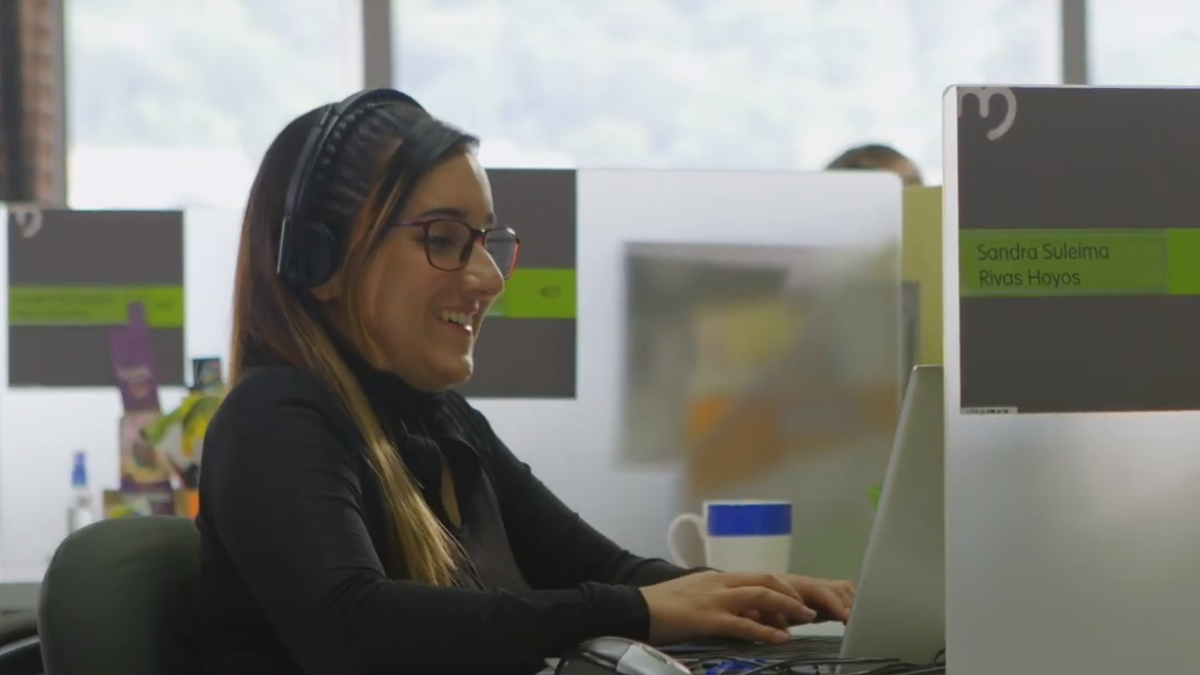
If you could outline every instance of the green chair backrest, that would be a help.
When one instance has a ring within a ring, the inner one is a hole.
[[[42,675],[45,671],[40,652],[40,645],[37,634],[36,614],[29,612],[16,612],[8,614],[0,614],[0,675]]]
[[[51,560],[42,585],[38,613],[38,627],[46,670],[55,675],[200,675],[204,670],[197,625],[199,606],[199,535],[191,519],[162,516],[148,516],[103,520],[74,533],[61,544]]]

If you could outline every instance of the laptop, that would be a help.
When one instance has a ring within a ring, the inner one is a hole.
[[[888,657],[916,664],[931,663],[945,649],[944,420],[943,370],[940,366],[916,366],[910,378],[876,516],[870,534],[858,583],[855,604],[842,641],[841,656],[847,658]]]
[[[881,495],[866,550],[852,615],[841,637],[819,637],[808,632],[815,627],[798,627],[789,643],[782,645],[714,642],[664,648],[698,673],[707,670],[704,665],[720,661],[746,659],[785,660],[791,663],[843,660],[860,664],[843,666],[842,672],[855,672],[873,662],[875,667],[898,661],[920,667],[944,660],[945,635],[944,456],[944,414],[943,371],[941,366],[916,366],[909,380]]]

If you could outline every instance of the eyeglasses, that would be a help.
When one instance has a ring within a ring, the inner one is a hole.
[[[424,236],[424,246],[428,263],[436,269],[451,272],[463,269],[468,263],[478,241],[483,241],[483,246],[505,279],[509,278],[516,267],[521,242],[513,230],[506,228],[477,229],[454,219],[435,219],[431,220],[399,223],[396,227],[410,227],[422,229]]]

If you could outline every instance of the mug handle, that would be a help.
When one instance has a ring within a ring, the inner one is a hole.
[[[703,539],[705,530],[705,523],[704,518],[696,514],[684,513],[676,517],[670,524],[668,528],[666,542],[674,563],[679,566],[690,567],[684,560],[684,556],[681,553],[675,542],[676,536],[680,527],[686,523],[695,526],[698,535]]]

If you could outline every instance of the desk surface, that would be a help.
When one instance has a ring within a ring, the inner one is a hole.
[[[826,623],[795,626],[790,627],[788,633],[793,636],[842,636],[845,628],[843,624],[836,622],[826,622]],[[548,659],[546,668],[538,673],[538,675],[552,675],[557,664],[557,659]]]

